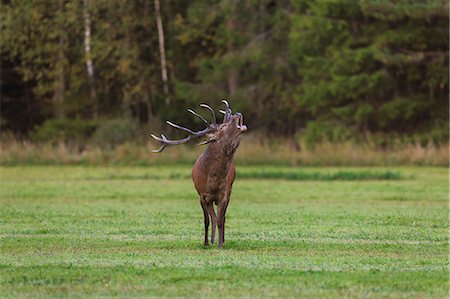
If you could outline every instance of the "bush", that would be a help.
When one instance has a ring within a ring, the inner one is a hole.
[[[303,138],[304,144],[308,149],[314,149],[315,145],[320,144],[324,142],[332,142],[337,143],[346,141],[351,140],[354,138],[351,130],[339,124],[329,122],[309,121],[306,130],[303,134]]]
[[[84,144],[91,136],[95,131],[97,127],[97,123],[95,121],[91,121],[79,119],[53,119],[46,121],[43,125],[38,128],[31,134],[31,138],[36,141],[43,142],[47,142],[53,144],[57,143],[62,142],[70,144]]]
[[[120,119],[111,119],[102,121],[93,135],[91,141],[95,144],[103,148],[113,148],[124,143],[129,142],[135,141],[138,137],[139,132],[139,128],[138,124],[134,121],[125,117]]]

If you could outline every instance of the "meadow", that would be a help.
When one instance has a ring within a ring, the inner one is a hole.
[[[357,167],[349,168],[258,166],[237,167],[237,177],[227,214],[225,248],[203,247],[203,217],[196,193],[189,177],[190,166],[173,165],[144,167],[34,166],[15,166],[1,167],[0,208],[0,298],[169,297],[235,297],[382,298],[445,298],[448,294],[448,169],[436,167]]]

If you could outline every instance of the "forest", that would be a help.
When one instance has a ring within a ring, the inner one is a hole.
[[[167,118],[194,128],[201,127],[201,121],[190,116],[185,110],[206,102],[218,110],[222,98],[229,100],[235,110],[243,113],[250,132],[262,138],[284,137],[309,146],[327,141],[333,143],[374,141],[377,146],[384,147],[393,142],[446,144],[448,140],[449,96],[449,17],[448,0],[409,1],[377,0],[245,0],[146,0],[124,1],[119,0],[39,1],[3,0],[1,6],[1,134],[38,142],[93,142],[118,144],[130,138],[148,139],[148,131],[162,129],[161,125]],[[139,138],[131,132],[144,132]]]

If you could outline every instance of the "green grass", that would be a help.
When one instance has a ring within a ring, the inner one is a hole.
[[[189,178],[190,167],[184,166],[152,167],[148,168],[59,166],[0,167],[0,297],[14,298],[27,297],[224,297],[395,298],[445,298],[448,294],[448,170],[444,168],[323,168],[240,167],[227,214],[226,241],[224,250],[203,247],[203,218],[197,195]]]

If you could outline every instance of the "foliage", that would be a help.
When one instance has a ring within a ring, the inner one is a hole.
[[[130,119],[124,118],[117,118],[119,119],[104,120],[100,121],[100,124],[94,134],[93,134],[91,139],[93,143],[98,145],[102,147],[106,147],[111,148],[119,145],[124,143],[128,141],[135,141],[138,137],[138,133],[140,132],[139,127],[136,122]]]
[[[367,135],[419,139],[423,145],[429,142],[444,143],[448,140],[448,63],[449,27],[448,2],[440,0],[415,1],[285,0],[230,0],[162,1],[161,11],[164,25],[171,105],[165,105],[159,63],[159,47],[153,2],[143,0],[128,2],[117,0],[55,1],[51,2],[10,0],[3,3],[0,13],[3,22],[1,26],[2,94],[1,129],[26,135],[43,122],[53,118],[116,118],[126,114],[143,123],[151,123],[164,118],[186,119],[185,109],[205,101],[217,108],[219,99],[228,98],[235,109],[243,112],[250,129],[290,136],[303,135],[308,147],[322,141],[341,142],[346,140],[361,141]],[[92,59],[94,63],[96,99],[91,99],[86,72],[86,57],[84,41],[85,25],[83,13],[86,9],[91,18]],[[188,119],[186,125],[198,126],[198,120]]]
[[[35,141],[44,142],[54,143],[63,142],[76,145],[83,144],[86,140],[90,138],[95,131],[97,127],[97,122],[93,121],[89,121],[78,119],[51,119],[47,121],[34,132],[33,131],[32,137]]]
[[[448,71],[444,66],[448,64],[448,16],[444,9],[442,1],[428,1],[424,3],[413,4],[405,1],[379,1],[375,3],[368,1],[313,1],[306,5],[299,5],[296,10],[301,13],[292,15],[292,28],[290,34],[291,60],[297,68],[297,74],[303,79],[294,96],[302,108],[308,110],[318,123],[329,124],[332,131],[336,125],[351,128],[352,133],[369,131],[374,132],[382,131],[407,133],[415,131],[427,130],[431,124],[447,120],[449,111],[440,108],[448,106]],[[433,78],[427,76],[433,72]]]
[[[204,248],[202,243],[203,217],[195,190],[190,179],[152,180],[151,175],[167,175],[174,171],[189,175],[189,167],[35,167],[5,167],[1,169],[2,185],[0,192],[0,232],[0,283],[3,297],[122,297],[213,297],[218,295],[236,298],[256,297],[361,298],[444,298],[448,293],[448,168],[424,168],[376,169],[376,171],[393,171],[412,179],[388,181],[313,181],[297,182],[278,180],[239,180],[239,171],[254,171],[240,166],[227,215],[227,237],[224,249]],[[307,171],[325,174],[337,171],[354,172],[356,169],[332,169],[314,168]],[[375,171],[369,167],[357,171]],[[120,174],[122,178],[110,179]]]

